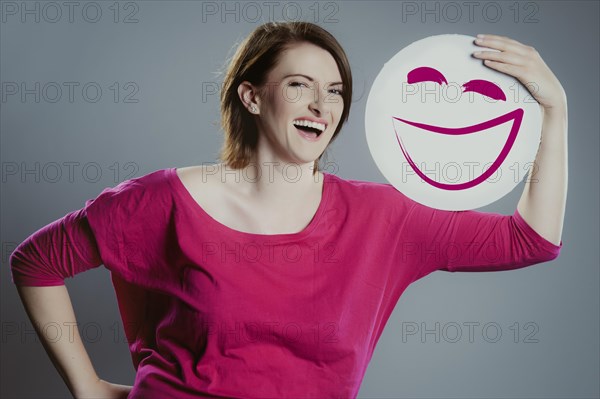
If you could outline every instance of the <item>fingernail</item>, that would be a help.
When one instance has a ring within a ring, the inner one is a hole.
[[[477,34],[478,39],[479,38],[483,38],[485,36],[482,34]]]

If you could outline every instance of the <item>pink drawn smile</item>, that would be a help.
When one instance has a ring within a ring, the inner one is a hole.
[[[494,174],[506,158],[514,143],[522,121],[524,113],[523,109],[519,108],[498,117],[472,126],[457,128],[452,128],[430,125],[394,117],[393,119],[430,132],[446,135],[462,135],[476,133],[512,121],[512,126],[507,140],[498,156],[488,169],[472,180],[462,183],[450,184],[437,182],[427,176],[416,166],[405,147],[394,122],[393,124],[397,139],[403,154],[415,173],[432,186],[446,190],[462,190],[476,186]],[[498,101],[506,101],[506,96],[502,89],[493,82],[483,79],[475,79],[462,84],[463,92],[474,92]],[[426,66],[420,66],[407,73],[407,83],[414,84],[431,81],[441,85],[447,84],[447,80],[441,72],[434,68]]]
[[[448,135],[462,135],[476,133],[499,125],[507,122],[512,121],[512,126],[507,140],[498,156],[489,168],[477,177],[469,181],[463,183],[451,184],[437,182],[426,175],[417,167],[408,153],[396,128],[396,124],[393,124],[397,140],[400,146],[401,150],[409,164],[418,176],[431,185],[438,188],[446,190],[461,190],[473,187],[484,181],[492,175],[500,166],[506,158],[514,143],[518,133],[524,114],[524,110],[519,108],[493,119],[469,126],[457,128],[444,127],[426,124],[407,120],[395,117],[393,119],[418,128],[434,133]]]

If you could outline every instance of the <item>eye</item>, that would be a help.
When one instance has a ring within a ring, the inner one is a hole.
[[[476,92],[493,99],[497,100],[506,101],[506,97],[505,94],[500,87],[493,83],[489,81],[485,80],[471,80],[463,85],[463,92],[467,92],[469,91]]]
[[[298,87],[303,86],[308,88],[309,87],[306,83],[293,81],[289,83],[289,86]]]
[[[329,92],[334,94],[342,96],[343,94],[343,90],[341,89],[330,89]]]

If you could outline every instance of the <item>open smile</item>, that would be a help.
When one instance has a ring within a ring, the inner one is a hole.
[[[322,134],[327,128],[327,123],[324,121],[320,122],[313,120],[303,119],[297,119],[293,121],[293,125],[297,132],[305,139],[309,141],[314,142],[318,141]]]
[[[498,117],[471,126],[456,128],[451,128],[425,124],[395,117],[391,117],[395,120],[433,133],[447,135],[463,135],[481,132],[507,122],[512,121],[511,130],[505,143],[498,156],[488,169],[474,179],[466,182],[453,184],[441,183],[430,178],[421,171],[412,160],[402,141],[394,123],[395,134],[401,149],[407,161],[418,176],[431,185],[438,188],[448,190],[461,190],[470,188],[479,184],[487,179],[498,169],[505,159],[510,151],[516,139],[523,117],[524,113],[523,109],[519,108]]]

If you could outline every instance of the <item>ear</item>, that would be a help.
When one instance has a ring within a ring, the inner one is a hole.
[[[259,92],[256,87],[247,81],[244,81],[238,85],[238,95],[242,103],[251,113],[257,113],[250,111],[252,109],[259,109],[260,103]]]

